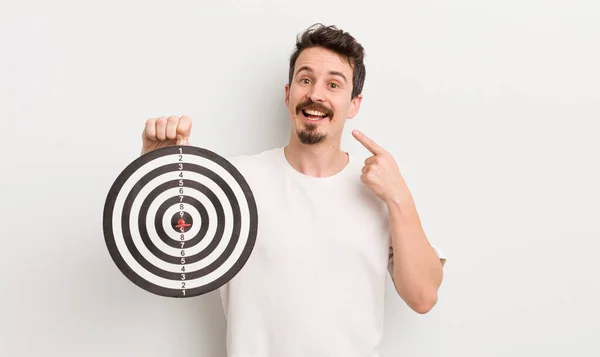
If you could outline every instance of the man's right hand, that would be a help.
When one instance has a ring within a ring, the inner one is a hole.
[[[162,147],[177,145],[189,145],[189,139],[192,126],[192,119],[188,116],[184,115],[180,117],[176,116],[153,118],[147,120],[142,136],[142,155]]]

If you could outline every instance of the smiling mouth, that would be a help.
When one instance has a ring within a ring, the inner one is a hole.
[[[307,120],[312,121],[319,121],[329,117],[328,113],[323,112],[318,110],[306,109],[301,110],[301,111],[303,115]]]

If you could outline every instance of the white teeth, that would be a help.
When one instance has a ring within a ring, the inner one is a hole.
[[[310,115],[317,116],[325,116],[326,114],[327,113],[319,112],[321,111],[310,110],[305,110],[306,113]]]

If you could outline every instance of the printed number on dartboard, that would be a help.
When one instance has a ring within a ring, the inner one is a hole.
[[[180,228],[181,236],[180,234],[181,244],[181,269],[181,283],[182,295],[185,296],[186,292],[186,285],[185,278],[186,280],[185,270],[185,248],[184,250],[185,242],[185,229],[182,225]],[[184,217],[184,211],[185,207],[183,203],[184,193],[183,184],[184,186],[183,175],[183,164],[179,163],[178,166],[179,172],[178,176],[179,178],[178,182],[180,198],[180,203],[179,207],[180,211],[180,217]],[[182,163],[183,159],[182,148],[179,149],[178,161]]]

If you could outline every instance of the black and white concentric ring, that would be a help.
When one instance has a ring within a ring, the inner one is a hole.
[[[139,287],[159,295],[173,297],[192,297],[217,289],[233,278],[246,263],[254,247],[258,225],[258,214],[255,201],[249,185],[241,174],[230,162],[213,152],[193,146],[173,146],[155,150],[138,158],[125,168],[112,185],[105,203],[103,224],[105,239],[111,257],[123,274]]]

